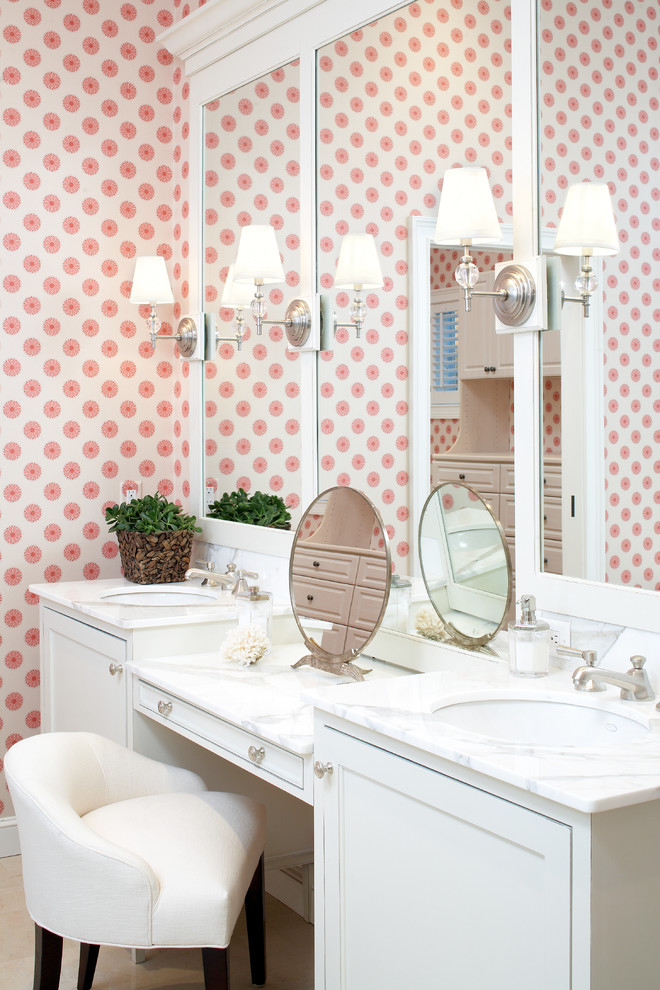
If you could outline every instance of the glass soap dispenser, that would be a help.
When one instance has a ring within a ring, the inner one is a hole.
[[[258,629],[270,639],[272,612],[272,594],[260,590],[258,586],[253,586],[236,595],[237,619],[238,627],[253,627]]]
[[[536,677],[548,675],[550,666],[550,629],[548,624],[536,618],[536,601],[533,595],[523,595],[520,600],[521,612],[519,621],[508,625],[510,670],[514,675],[526,677]]]

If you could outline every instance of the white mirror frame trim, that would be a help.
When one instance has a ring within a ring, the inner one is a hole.
[[[660,611],[657,592],[611,585],[543,573],[541,567],[541,480],[542,460],[539,387],[539,335],[535,333],[517,333],[514,338],[515,401],[514,405],[516,537],[516,591],[535,595],[539,609],[660,633]],[[514,255],[532,256],[538,253],[539,205],[538,194],[538,151],[537,0],[512,0],[513,142],[515,161],[513,177]]]

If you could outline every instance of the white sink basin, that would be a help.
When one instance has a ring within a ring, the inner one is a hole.
[[[159,584],[155,585],[141,585],[134,588],[120,587],[109,589],[100,593],[98,598],[109,603],[136,606],[182,606],[219,604],[222,592],[211,588],[171,586]]]
[[[630,717],[599,708],[594,708],[570,702],[527,699],[501,698],[497,699],[469,700],[448,705],[434,710],[434,717],[445,724],[496,740],[532,746],[561,747],[599,747],[625,744],[648,736],[648,725],[634,717]]]

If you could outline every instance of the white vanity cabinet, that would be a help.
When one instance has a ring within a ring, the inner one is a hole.
[[[127,643],[125,639],[48,608],[43,608],[41,628],[42,645],[41,696],[42,726],[43,731],[90,731],[99,733],[123,745],[127,744]]]
[[[43,731],[95,731],[125,745],[130,742],[128,719],[131,703],[127,664],[133,660],[189,653],[192,648],[202,650],[218,648],[223,623],[215,618],[208,608],[190,609],[173,608],[171,617],[163,608],[134,608],[97,601],[99,591],[123,585],[118,580],[96,582],[92,584],[32,585],[31,590],[40,596],[41,678],[41,701],[42,727]]]
[[[316,990],[398,990],[402,987],[446,987],[452,990],[608,990],[657,985],[658,947],[653,933],[660,897],[650,860],[660,817],[657,802],[591,815],[582,814],[422,752],[337,717],[317,712],[315,731],[316,962]]]

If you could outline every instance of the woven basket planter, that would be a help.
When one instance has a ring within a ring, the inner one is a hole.
[[[143,584],[166,583],[183,581],[190,562],[194,533],[188,530],[168,531],[152,534],[146,534],[132,531],[118,530],[117,535],[122,566],[125,578],[134,583]]]

